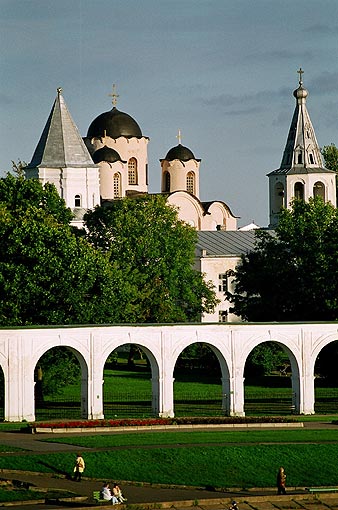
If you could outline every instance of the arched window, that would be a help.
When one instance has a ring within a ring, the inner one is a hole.
[[[121,196],[121,176],[119,173],[115,173],[113,177],[113,192],[114,198],[120,198]]]
[[[297,162],[298,164],[302,164],[303,162],[302,156],[302,152],[299,152],[297,156]]]
[[[323,183],[319,181],[318,181],[314,184],[313,189],[313,196],[316,197],[321,197],[325,202],[325,187]]]
[[[303,183],[299,182],[296,182],[294,188],[294,197],[299,200],[304,200],[304,187]]]
[[[284,187],[282,183],[280,182],[278,182],[275,187],[275,208],[276,208],[275,212],[278,213],[280,212],[284,204],[284,196],[285,192],[284,191]]]
[[[186,179],[186,191],[192,194],[194,194],[195,190],[195,176],[193,172],[188,172]]]
[[[130,158],[128,162],[128,184],[131,185],[136,185],[138,184],[137,167],[137,160],[134,158]]]
[[[74,205],[76,207],[81,207],[81,197],[78,193],[76,196],[75,194]]]
[[[164,177],[164,191],[166,192],[170,192],[171,177],[169,172],[165,172]]]
[[[311,152],[309,155],[310,164],[314,164],[314,160],[313,155]]]

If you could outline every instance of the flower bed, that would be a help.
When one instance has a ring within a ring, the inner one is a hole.
[[[51,430],[58,429],[89,429],[106,428],[129,427],[169,426],[174,425],[201,425],[244,424],[275,424],[298,423],[296,419],[280,417],[180,417],[174,418],[161,418],[139,419],[113,419],[109,420],[105,419],[99,420],[71,420],[47,422],[36,422],[28,424],[22,431],[34,431],[37,429],[47,429]]]

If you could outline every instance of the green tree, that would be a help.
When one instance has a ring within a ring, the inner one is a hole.
[[[17,177],[23,177],[25,176],[25,172],[24,170],[27,165],[27,163],[22,161],[19,159],[17,163],[16,162],[12,160],[12,170]]]
[[[65,207],[64,201],[60,198],[54,186],[50,185],[42,186],[38,180],[26,180],[21,177],[8,176],[0,181],[0,235],[1,239],[0,252],[0,326],[16,326],[45,324],[98,323],[119,321],[120,317],[115,311],[116,306],[123,297],[125,289],[123,275],[110,264],[106,256],[91,246],[86,240],[75,236],[69,223],[72,217],[71,211]]]
[[[294,201],[291,210],[283,210],[274,235],[266,231],[257,232],[255,250],[243,256],[241,262],[235,272],[231,273],[234,278],[234,292],[226,295],[233,305],[232,311],[247,321],[322,321],[338,320],[338,211],[329,203],[325,204],[320,197],[306,201]]]
[[[193,269],[194,255],[197,234],[195,230],[178,219],[177,211],[166,203],[165,196],[145,196],[135,199],[123,199],[111,202],[103,207],[99,207],[85,215],[85,219],[89,241],[108,255],[111,263],[121,271],[133,291],[129,305],[132,305],[133,316],[127,314],[125,319],[134,322],[175,322],[198,321],[202,313],[211,311],[217,302],[212,284],[204,281],[203,275]]]
[[[287,355],[283,351],[280,346],[273,342],[265,342],[255,347],[248,357],[245,368],[245,376],[264,376],[271,375],[273,371],[283,366],[287,359]]]
[[[41,357],[35,371],[35,396],[38,402],[41,402],[45,396],[57,395],[61,393],[63,388],[68,385],[74,384],[80,378],[80,365],[75,355],[70,349],[62,347],[57,347],[49,350]]]
[[[334,171],[338,173],[338,148],[332,143],[331,145],[325,146],[321,149],[322,154],[324,158],[326,168],[327,168]]]

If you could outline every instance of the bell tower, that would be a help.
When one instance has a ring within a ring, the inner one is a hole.
[[[269,193],[270,227],[277,226],[280,212],[282,208],[289,208],[291,203],[294,198],[307,201],[311,197],[321,196],[325,202],[330,202],[336,207],[336,173],[325,168],[315,133],[306,105],[306,100],[308,96],[308,92],[303,86],[302,76],[304,72],[301,68],[297,71],[299,75],[299,86],[293,93],[296,100],[296,105],[292,119],[290,128],[280,167],[269,174]]]

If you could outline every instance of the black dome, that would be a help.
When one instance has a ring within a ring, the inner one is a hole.
[[[165,158],[166,160],[171,161],[177,159],[183,161],[187,161],[192,159],[196,159],[194,155],[190,149],[179,144],[169,150]]]
[[[117,161],[122,161],[120,156],[117,151],[113,149],[106,146],[105,146],[93,152],[92,158],[94,162],[96,164],[103,161],[111,163],[113,163]]]
[[[140,128],[136,121],[129,115],[123,112],[121,112],[114,107],[113,109],[98,116],[91,124],[88,130],[87,136],[90,138],[108,136],[115,139],[123,136],[128,138],[133,137],[142,137],[142,133]]]

